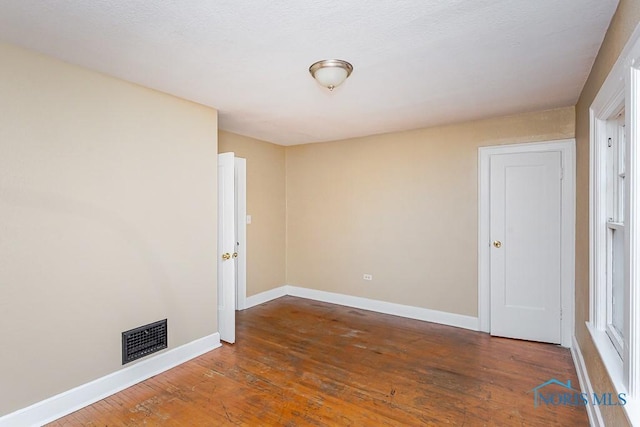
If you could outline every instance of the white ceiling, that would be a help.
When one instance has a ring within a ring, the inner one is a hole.
[[[330,0],[322,1],[300,0],[1,0],[0,5],[0,40],[24,46],[98,71],[219,109],[221,129],[285,145],[331,140],[417,128],[480,118],[573,105],[577,100],[619,0]],[[340,58],[352,63],[355,71],[344,84],[331,93],[319,86],[308,73],[308,68],[315,60]]]

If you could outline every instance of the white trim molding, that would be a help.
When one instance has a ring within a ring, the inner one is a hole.
[[[236,310],[243,310],[246,306],[246,269],[248,253],[247,240],[247,226],[246,165],[246,158],[235,157],[234,161],[235,165],[235,176],[236,224],[237,239],[238,245],[237,251],[239,255],[236,261]]]
[[[246,300],[245,308],[250,308],[281,297],[287,295],[287,285],[282,286],[247,297]]]
[[[640,24],[633,32],[590,106],[590,164],[589,233],[590,268],[589,287],[590,318],[587,326],[609,376],[617,392],[627,394],[627,403],[623,408],[632,425],[640,425],[640,325],[640,212],[637,207],[640,202],[640,86]],[[624,254],[625,276],[623,350],[620,355],[605,334],[608,321],[608,311],[606,261],[607,252],[604,226],[607,220],[606,207],[606,160],[603,146],[607,142],[606,125],[624,107],[625,113],[625,202],[624,219],[625,247]]]
[[[411,306],[359,297],[317,290],[294,286],[288,286],[288,295],[336,304],[361,309],[413,319],[478,331],[478,319],[475,317]]]
[[[561,344],[565,347],[570,347],[574,330],[574,312],[575,298],[574,294],[575,280],[575,139],[560,140],[484,147],[478,147],[478,201],[479,205],[478,224],[478,308],[479,330],[490,333],[491,329],[491,314],[490,293],[491,289],[490,264],[490,160],[492,155],[511,153],[538,152],[556,151],[561,153],[563,173],[562,188],[562,221],[561,252],[562,256],[561,265],[561,308],[562,312],[561,321]]]
[[[581,392],[593,397],[594,391],[581,350],[575,336],[572,337],[572,345],[570,349],[572,357],[579,381]],[[586,405],[586,409],[590,424],[593,427],[603,427],[605,426],[599,405]]]
[[[596,283],[605,283],[607,279],[605,256],[607,215],[606,210],[606,147],[599,146],[598,141],[606,141],[607,137],[606,121],[618,113],[624,105],[624,79],[613,79],[606,82],[596,97],[590,109],[590,175],[589,179],[590,197],[590,229],[589,240],[590,262],[590,296],[589,300],[590,312],[590,322],[597,329],[604,329],[606,324],[606,309],[607,291],[605,286],[596,286]]]
[[[346,306],[361,309],[418,320],[425,321],[472,330],[478,331],[478,321],[476,317],[422,308],[366,298],[289,285],[285,285],[247,298],[248,306],[249,307],[263,303],[286,295]]]
[[[625,331],[627,339],[627,345],[625,349],[625,357],[628,362],[624,366],[624,374],[628,381],[627,386],[630,396],[635,399],[640,398],[640,208],[640,149],[638,145],[640,141],[640,40],[636,38],[626,79],[629,90],[629,95],[626,99],[625,111],[629,118],[628,139],[626,157],[626,169],[629,173],[626,179],[627,189],[627,200],[625,210],[626,223],[629,230],[625,251],[627,252],[628,268],[628,284],[625,296],[626,303],[625,324]]]
[[[592,396],[596,394],[600,395],[604,392],[613,392],[610,390],[595,390],[588,374],[588,371],[579,345],[574,335],[571,349],[570,349],[578,377],[582,393]],[[640,421],[640,400],[625,393],[626,404],[624,406],[625,414],[631,426],[637,426]],[[591,426],[598,427],[604,427],[605,423],[603,419],[601,410],[599,405],[588,404],[586,408]],[[608,340],[606,333],[599,331],[594,331],[591,325],[587,324],[594,340]],[[612,384],[618,393],[620,389],[620,384]],[[612,346],[609,351],[613,353],[609,357],[614,357],[615,350]],[[621,365],[618,370],[622,371]]]
[[[221,346],[219,333],[212,334],[154,356],[95,380],[59,394],[12,413],[0,417],[0,427],[31,426],[40,426],[53,421],[154,376]]]

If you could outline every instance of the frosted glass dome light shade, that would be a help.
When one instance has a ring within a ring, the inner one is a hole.
[[[334,59],[324,60],[316,62],[310,66],[309,71],[319,84],[327,88],[331,91],[345,81],[349,76],[353,70],[353,66],[346,61]]]

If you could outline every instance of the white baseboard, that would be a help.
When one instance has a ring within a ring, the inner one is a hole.
[[[198,356],[221,346],[219,333],[207,336],[139,362],[134,365],[117,371],[17,411],[0,417],[0,427],[31,426],[41,426],[98,401]]]
[[[247,303],[250,299],[255,304],[246,304],[250,307],[287,295],[320,301],[392,315],[447,325],[477,331],[479,327],[478,317],[474,317],[411,306],[404,305],[371,299],[317,290],[289,285],[285,285],[247,298]]]
[[[287,295],[287,286],[280,286],[280,287],[269,290],[246,298],[245,308],[250,308],[263,303],[279,298],[283,296]]]
[[[286,287],[288,295],[310,299],[362,309],[408,318],[436,323],[468,329],[477,331],[479,326],[478,318],[469,316],[439,311],[418,307],[399,304],[359,297],[310,289],[290,285]]]
[[[588,373],[581,350],[574,334],[572,340],[571,353],[577,373],[580,385],[581,392],[593,397],[594,391]],[[590,404],[585,406],[591,427],[604,427],[604,423],[599,406]]]

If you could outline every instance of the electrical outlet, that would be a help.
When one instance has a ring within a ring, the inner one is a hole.
[[[372,281],[373,277],[371,274],[364,274],[363,277],[363,279],[368,281]]]

